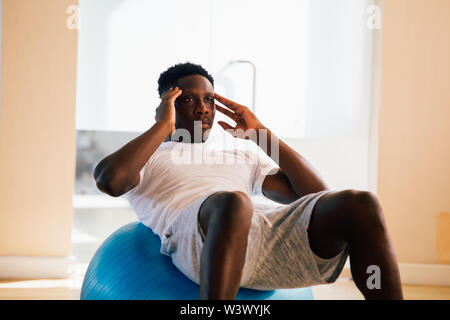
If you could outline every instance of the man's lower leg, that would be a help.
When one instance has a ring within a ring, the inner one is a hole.
[[[200,299],[234,299],[239,289],[246,253],[247,239],[239,239],[238,235],[230,235],[220,230],[213,230],[221,228],[218,224],[215,229],[211,227],[205,240],[200,263]]]
[[[377,235],[361,232],[361,236],[349,243],[349,251],[352,277],[356,285],[366,299],[403,299],[400,276],[397,263],[393,249],[386,231],[381,231]]]
[[[200,213],[199,220],[206,235],[200,259],[200,299],[234,299],[239,289],[241,280],[242,272],[245,260],[248,236],[253,212],[253,208],[250,200],[240,194],[226,194],[211,200]]]

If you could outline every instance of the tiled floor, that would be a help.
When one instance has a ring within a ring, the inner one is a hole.
[[[76,209],[74,213],[72,254],[78,259],[78,264],[74,270],[73,275],[70,279],[54,280],[41,279],[37,280],[0,281],[0,299],[16,299],[57,300],[61,299],[75,300],[79,299],[83,276],[89,262],[99,245],[113,232],[123,225],[136,220],[135,213],[129,208],[120,208],[116,209]],[[350,279],[342,278],[332,284],[313,287],[314,299],[319,300],[359,300],[364,298]],[[410,286],[404,286],[404,299],[423,299],[450,300],[450,287]]]

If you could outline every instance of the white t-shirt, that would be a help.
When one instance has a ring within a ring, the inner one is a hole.
[[[205,143],[164,142],[158,147],[140,172],[140,180],[138,185],[123,195],[135,211],[139,220],[161,237],[165,230],[184,209],[198,199],[203,196],[216,191],[241,191],[246,193],[250,196],[262,195],[262,184],[267,175],[274,174],[279,170],[278,166],[261,148],[251,141],[230,137],[228,133],[224,135],[210,135]]]

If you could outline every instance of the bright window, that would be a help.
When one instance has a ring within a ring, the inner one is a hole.
[[[136,0],[80,0],[80,18],[77,105],[77,130],[124,133],[125,137],[145,131],[154,124],[154,111],[158,105],[157,80],[161,72],[175,63],[189,61],[201,64],[215,76],[217,92],[238,102],[255,108],[256,114],[261,121],[305,157],[320,171],[332,189],[352,188],[368,189],[368,181],[373,67],[372,56],[375,31],[366,27],[367,9],[374,0],[279,0],[275,1],[249,0],[142,1]],[[215,120],[231,121],[218,112]],[[254,80],[252,64],[257,69]],[[231,63],[238,60],[248,63]],[[221,130],[216,123],[215,130]]]

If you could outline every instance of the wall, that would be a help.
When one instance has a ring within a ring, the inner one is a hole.
[[[69,16],[66,12],[68,5],[78,3],[73,0],[3,0],[2,30],[0,144],[0,256],[68,256],[71,250],[72,198],[75,169],[75,102],[77,31],[68,29],[65,24]]]
[[[444,212],[450,212],[450,36],[450,0],[385,0],[384,5],[384,12],[381,95],[379,122],[378,195],[382,205],[399,262],[432,264],[438,263],[437,248],[437,217]]]

